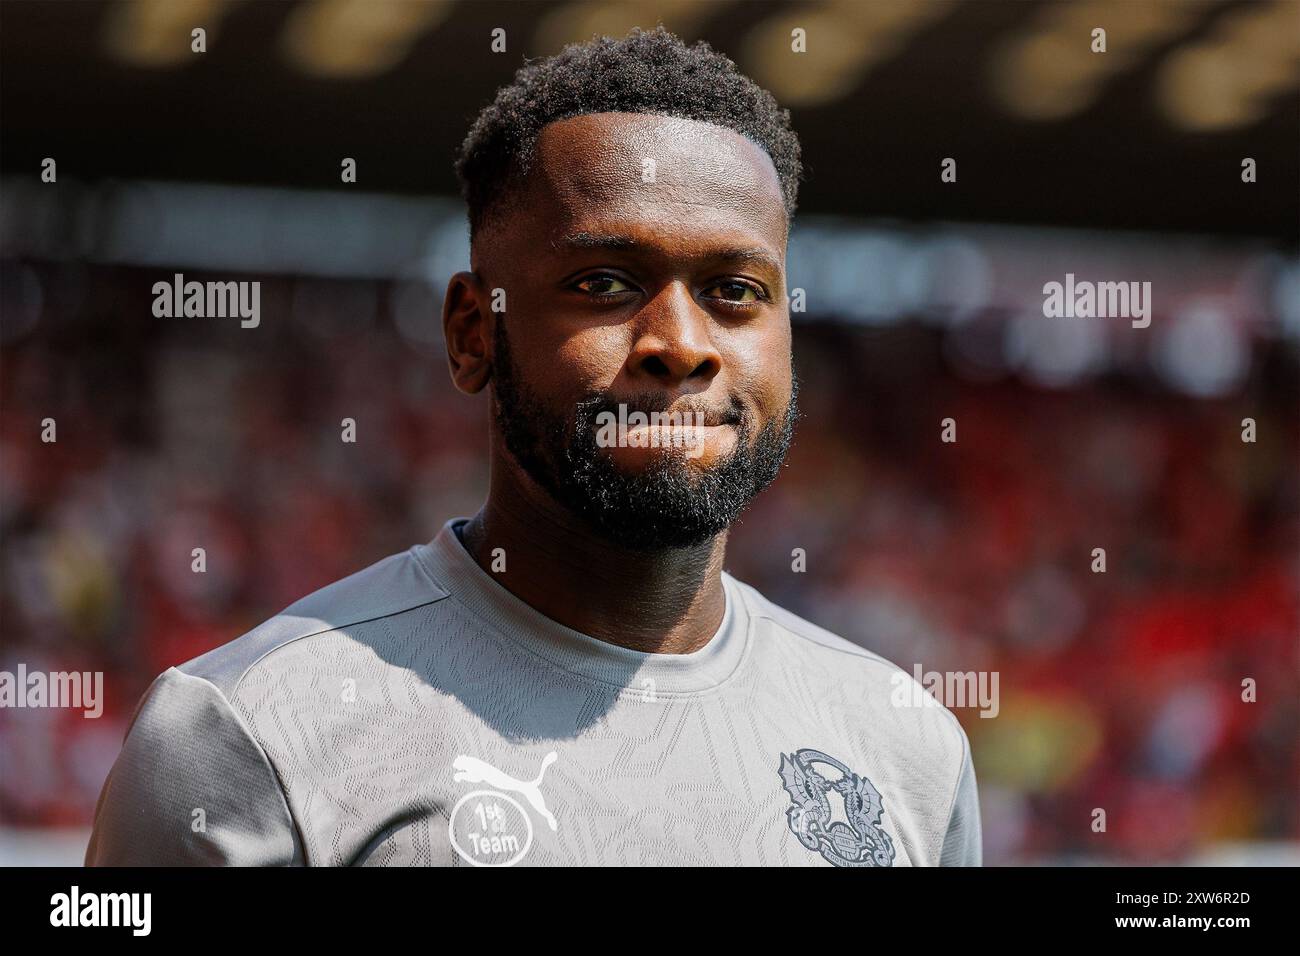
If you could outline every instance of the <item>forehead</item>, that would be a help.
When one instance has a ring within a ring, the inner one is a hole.
[[[717,228],[750,232],[784,250],[787,223],[780,182],[771,159],[763,149],[734,131],[694,120],[646,114],[600,113],[578,116],[551,123],[539,134],[536,157],[526,190],[529,208],[547,232],[597,231],[604,227],[674,227],[674,233]]]

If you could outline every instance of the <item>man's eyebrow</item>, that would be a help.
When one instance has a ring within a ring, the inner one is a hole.
[[[649,248],[645,244],[631,236],[615,234],[595,234],[584,232],[578,232],[565,235],[553,243],[555,249],[588,250],[630,251]],[[730,247],[711,251],[701,257],[713,261],[749,263],[765,266],[778,273],[782,271],[782,263],[769,252],[761,248]]]

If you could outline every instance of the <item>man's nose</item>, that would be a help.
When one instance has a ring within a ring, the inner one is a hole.
[[[664,287],[637,316],[637,337],[626,365],[634,378],[649,378],[662,385],[674,386],[693,380],[708,383],[721,369],[722,359],[711,338],[711,319],[707,311],[700,306],[683,283],[675,282]]]

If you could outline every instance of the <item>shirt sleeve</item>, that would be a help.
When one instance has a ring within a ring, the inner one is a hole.
[[[87,866],[273,866],[301,864],[300,842],[285,797],[270,761],[224,695],[211,682],[171,668],[156,679],[139,705],[119,756],[101,792],[85,860]]]
[[[962,733],[963,751],[962,764],[940,857],[940,866],[982,866],[982,833],[977,784],[968,740],[963,729]]]

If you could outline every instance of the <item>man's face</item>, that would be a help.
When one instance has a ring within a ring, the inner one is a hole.
[[[517,464],[550,494],[618,544],[645,549],[696,545],[722,532],[776,475],[788,447],[796,411],[784,269],[787,221],[777,174],[765,152],[736,133],[704,123],[661,116],[608,113],[580,116],[551,124],[542,131],[532,173],[513,205],[483,230],[475,244],[476,269],[486,289],[504,289],[507,307],[496,323],[492,363],[495,419],[500,436]],[[618,418],[621,404],[630,412],[692,413],[689,426],[633,427],[610,446],[611,429],[598,426]]]

